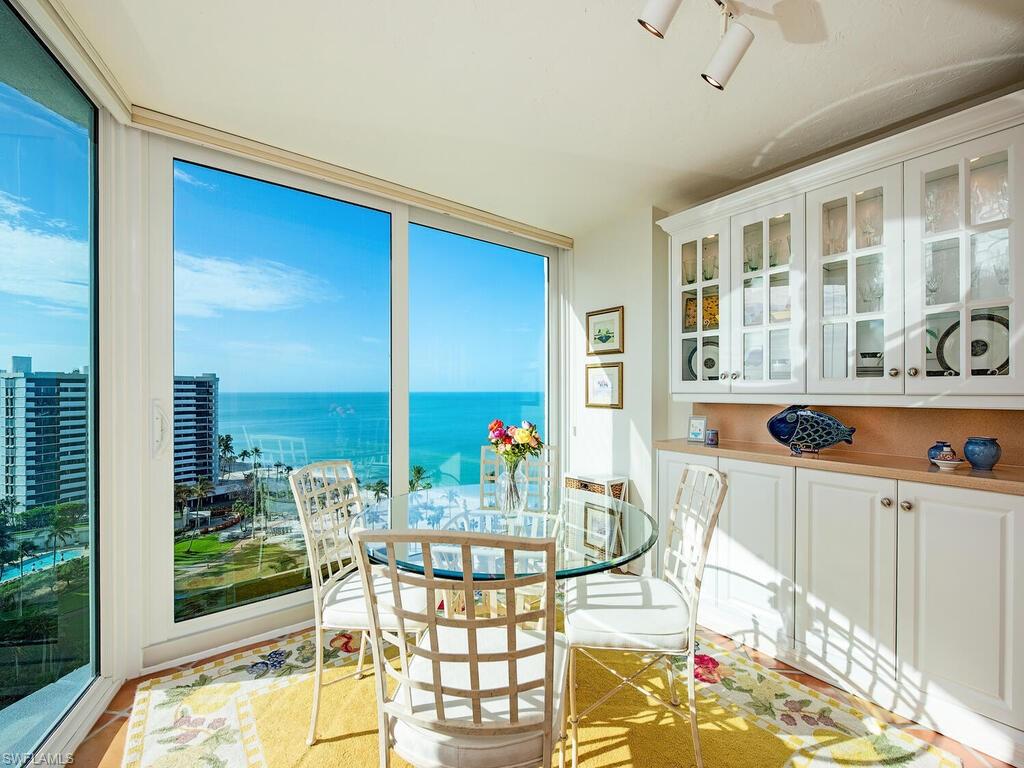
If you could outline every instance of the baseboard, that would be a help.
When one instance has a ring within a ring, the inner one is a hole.
[[[140,676],[147,675],[190,664],[217,655],[229,652],[248,645],[272,640],[276,638],[313,627],[315,622],[311,619],[264,632],[201,651],[193,653],[145,667],[140,672]]]

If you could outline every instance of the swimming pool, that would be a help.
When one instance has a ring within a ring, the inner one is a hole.
[[[53,564],[53,551],[42,551],[25,560],[23,566],[25,575],[51,568]],[[74,547],[57,551],[57,563],[66,562],[87,554],[87,549],[83,547]],[[17,563],[5,567],[0,575],[0,583],[19,577],[22,572],[22,567]]]

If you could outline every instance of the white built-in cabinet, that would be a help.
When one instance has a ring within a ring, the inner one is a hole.
[[[892,706],[896,665],[896,537],[897,481],[889,479],[857,476],[799,468],[796,472],[795,651],[819,676],[836,681],[887,706]]]
[[[729,491],[710,548],[698,616],[701,626],[729,636],[1009,762],[1024,763],[1024,497],[799,467],[769,465],[701,454],[658,451],[658,513],[665,522],[685,463],[716,466],[726,477]]]
[[[906,309],[908,393],[921,394],[959,393],[984,395],[1019,394],[1024,390],[1021,302],[1024,297],[1024,251],[1020,244],[1020,222],[1024,212],[1024,127],[1017,127],[925,155],[904,164],[907,273]]]
[[[903,390],[903,319],[904,315],[903,274],[902,166],[896,165],[807,193],[807,316],[808,320],[807,369],[807,389],[808,393],[868,394],[901,394]]]
[[[969,405],[973,395],[980,407],[1017,407],[1024,403],[1024,333],[1021,329],[1024,294],[1024,246],[1020,245],[1020,220],[1024,213],[1024,124],[986,133],[983,119],[973,117],[977,137],[936,150],[933,135],[962,136],[966,132],[925,128],[866,147],[661,220],[671,238],[671,391],[678,396],[696,394],[739,402],[768,402],[774,394],[805,394],[807,402],[858,404],[864,396],[883,396],[889,404],[918,403],[924,395],[932,405]]]
[[[943,710],[969,709],[1002,723],[1024,730],[1024,497],[906,482],[900,482],[897,518],[896,598],[898,671],[901,690],[909,701],[925,702]]]

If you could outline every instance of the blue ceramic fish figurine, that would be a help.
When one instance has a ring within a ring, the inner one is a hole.
[[[817,452],[842,442],[853,444],[852,436],[856,429],[843,424],[835,418],[827,414],[809,409],[805,406],[793,405],[770,418],[767,424],[768,431],[775,440],[789,448],[795,456],[805,452]]]

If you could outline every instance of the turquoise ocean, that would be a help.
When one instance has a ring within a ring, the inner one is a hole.
[[[388,477],[390,404],[388,392],[284,393],[220,393],[218,433],[232,435],[236,452],[257,446],[261,449],[264,467],[279,463],[294,467],[323,459],[344,458],[352,460],[363,484]],[[425,466],[434,485],[478,483],[480,447],[486,443],[487,424],[496,417],[512,424],[526,419],[537,424],[545,441],[544,401],[542,392],[415,392],[410,394],[410,465]]]

